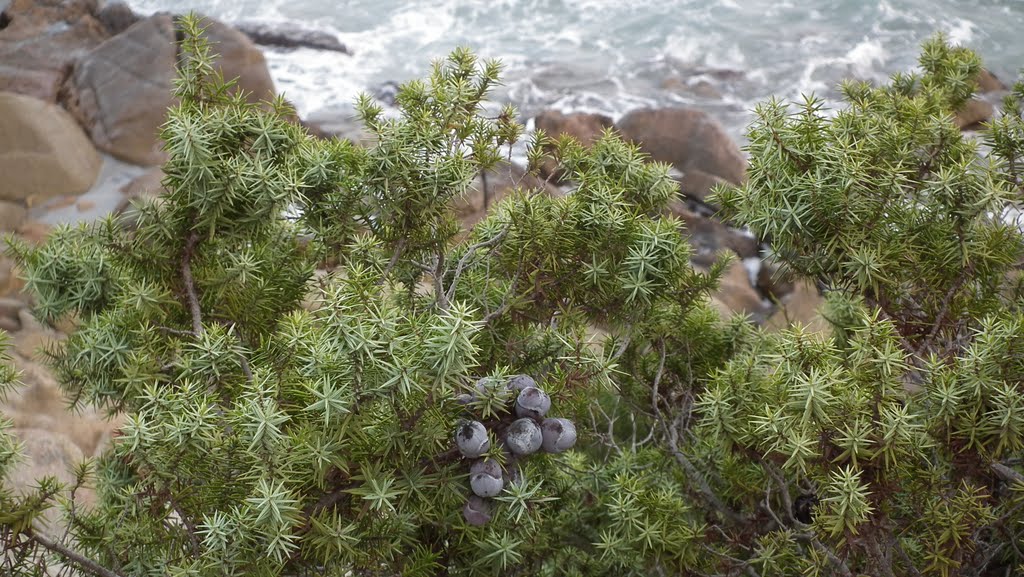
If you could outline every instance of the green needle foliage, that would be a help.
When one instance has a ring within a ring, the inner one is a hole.
[[[781,263],[828,289],[830,335],[808,334],[798,327],[769,336],[740,318],[722,322],[707,300],[726,261],[703,273],[692,270],[683,226],[663,213],[677,191],[668,171],[610,132],[590,147],[560,138],[555,155],[573,189],[563,196],[519,187],[465,234],[452,208],[481,171],[498,169],[522,135],[513,110],[484,105],[501,67],[460,49],[436,64],[429,80],[403,85],[393,117],[363,98],[357,108],[376,144],[315,140],[289,122],[283,101],[253,107],[215,75],[197,18],[186,18],[175,105],[164,128],[166,196],[139,202],[129,215],[74,228],[60,228],[39,248],[12,241],[43,320],[74,319],[77,329],[47,355],[70,399],[126,415],[113,447],[77,475],[97,488],[96,508],[64,507],[67,532],[56,538],[33,521],[62,491],[51,479],[27,496],[0,491],[0,562],[15,576],[62,568],[103,577],[145,575],[412,575],[980,575],[1024,564],[1019,543],[1024,477],[1018,471],[1024,446],[1024,316],[1015,271],[1024,243],[1009,211],[1019,196],[1024,88],[1018,87],[987,134],[987,163],[951,123],[951,114],[970,97],[980,64],[971,53],[936,40],[926,45],[920,75],[896,76],[889,87],[848,86],[849,108],[829,117],[813,99],[795,114],[774,101],[760,108],[751,132],[749,183],[717,193],[725,213],[774,243]],[[551,415],[574,420],[580,441],[568,452],[514,459],[502,450],[500,425],[513,406],[505,383],[529,374],[552,399]],[[455,445],[455,431],[467,417],[491,424],[488,457],[504,464],[509,477],[481,524],[466,521],[470,465]],[[538,132],[525,147],[531,168],[542,164],[547,137]],[[0,478],[17,453],[9,437],[0,437]]]

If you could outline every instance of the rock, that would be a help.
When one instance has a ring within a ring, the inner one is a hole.
[[[725,318],[735,314],[751,314],[755,321],[763,321],[768,308],[750,283],[750,277],[742,262],[734,261],[722,277],[719,288],[711,297],[712,304]]]
[[[66,338],[63,334],[44,326],[34,317],[29,309],[23,308],[18,311],[18,317],[22,328],[12,339],[14,348],[19,354],[28,359],[34,358],[43,350],[47,349],[57,342]]]
[[[26,307],[25,303],[18,299],[6,297],[0,297],[0,327],[9,332],[15,332],[20,331],[22,326],[20,318],[20,311]]]
[[[787,273],[778,265],[766,260],[762,262],[757,275],[757,289],[767,298],[773,302],[782,302],[786,296],[793,292],[794,288],[794,281],[791,274]]]
[[[161,164],[166,158],[158,138],[159,129],[165,120],[167,110],[173,103],[171,92],[177,54],[174,22],[170,16],[158,14],[134,24],[122,33],[101,45],[78,61],[62,93],[64,104],[87,130],[96,146],[121,159],[138,164]]]
[[[344,139],[363,146],[372,146],[376,141],[374,136],[366,130],[356,117],[354,109],[348,105],[343,107],[327,107],[308,114],[300,123],[313,135],[319,138],[335,138]]]
[[[244,34],[256,44],[286,48],[309,48],[319,50],[332,51],[350,54],[346,46],[338,40],[335,35],[327,31],[305,28],[295,23],[287,22],[277,22],[273,23],[246,21],[233,23],[235,28]]]
[[[474,180],[463,196],[453,199],[454,208],[465,229],[470,228],[485,217],[490,209],[518,187],[525,190],[539,189],[553,195],[561,194],[558,188],[531,174],[527,173],[525,169],[515,164],[502,163]]]
[[[979,74],[977,79],[978,85],[978,92],[983,94],[985,93],[1005,91],[1010,88],[1004,83],[989,70],[983,68]]]
[[[212,18],[204,18],[202,24],[205,28],[205,36],[211,44],[211,53],[218,55],[214,64],[221,72],[226,80],[237,79],[236,89],[247,93],[247,101],[255,103],[271,100],[276,96],[276,90],[262,51],[243,33],[230,26]]]
[[[995,111],[994,105],[987,101],[975,98],[969,100],[956,112],[954,121],[957,127],[963,130],[975,129],[980,127],[981,123],[985,122],[991,118]]]
[[[721,125],[706,113],[695,109],[677,108],[639,109],[626,114],[616,125],[624,139],[636,142],[653,160],[669,163],[685,175],[693,170],[735,184],[740,184],[744,181],[747,162],[736,143],[730,138]]]
[[[95,181],[102,163],[101,158],[73,118],[58,106],[29,96],[0,92],[0,175],[0,199],[11,201],[23,201],[29,197],[45,198],[65,194],[78,194],[88,189]]]
[[[33,245],[40,245],[45,242],[52,228],[51,226],[45,223],[37,221],[28,221],[21,226],[17,232],[22,239]]]
[[[106,2],[97,14],[97,18],[104,26],[111,35],[116,35],[121,33],[140,20],[142,18],[133,12],[131,8],[125,3],[121,1],[114,1],[110,2]]]
[[[58,92],[72,62],[103,42],[107,37],[106,29],[95,17],[96,0],[12,0],[3,10],[2,19],[5,23],[0,34],[0,86],[3,90],[28,95],[51,103],[56,101]]]
[[[23,203],[4,201],[0,200],[0,231],[14,231],[18,229],[24,220],[27,213],[27,209]]]
[[[765,324],[766,329],[774,331],[782,330],[794,324],[800,324],[809,332],[828,334],[831,329],[829,323],[822,318],[818,311],[824,303],[824,299],[811,281],[801,280],[795,284],[793,292],[782,299],[783,306],[776,310]]]
[[[86,455],[93,455],[106,437],[120,425],[122,418],[107,419],[92,406],[81,406],[71,413],[67,408],[68,400],[62,393],[58,384],[48,369],[15,352],[12,356],[14,365],[21,373],[20,379],[24,386],[16,388],[0,406],[0,411],[13,421],[15,428],[43,428],[65,436],[73,442]]]
[[[729,227],[709,215],[702,214],[697,207],[677,199],[670,204],[670,213],[683,221],[692,249],[691,260],[695,265],[708,267],[717,259],[721,250],[727,249],[732,251],[741,258],[750,258],[758,256],[759,248],[757,240],[747,233]]]
[[[382,104],[389,107],[393,107],[397,105],[397,98],[400,87],[399,83],[392,81],[386,81],[370,88],[368,92],[372,97]]]
[[[157,196],[166,192],[162,185],[162,181],[165,175],[160,167],[152,167],[141,175],[135,178],[121,188],[120,191],[127,197],[134,198],[144,196]]]
[[[174,18],[167,14],[156,14],[130,26],[77,61],[61,92],[61,101],[86,129],[97,146],[120,159],[140,165],[161,164],[166,158],[158,134],[168,109],[174,102],[171,94],[178,55],[176,41],[177,28]],[[220,55],[214,62],[226,79],[238,78],[236,89],[245,91],[252,102],[272,98],[275,91],[262,53],[241,33],[216,20],[205,19],[206,36],[212,45],[211,51]]]
[[[611,118],[600,114],[584,113],[576,113],[564,114],[556,110],[547,110],[535,117],[535,128],[542,130],[553,140],[557,140],[562,134],[574,137],[582,144],[586,146],[592,145],[602,134],[605,129],[613,127],[613,122]],[[548,159],[540,168],[541,178],[549,179],[556,184],[561,181],[562,175],[558,173],[557,164],[553,159]]]
[[[14,261],[6,256],[0,255],[0,296],[8,296],[19,292],[24,285],[24,281],[16,274]],[[20,322],[18,328],[20,331]]]
[[[714,186],[721,184],[727,185],[731,183],[719,177],[697,169],[686,170],[677,180],[680,185],[680,192],[684,195],[697,200],[704,202],[712,190]]]

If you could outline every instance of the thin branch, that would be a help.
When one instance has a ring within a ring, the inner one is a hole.
[[[1024,476],[1011,468],[1001,463],[991,463],[990,468],[998,477],[1007,482],[1010,483],[1024,484]]]
[[[454,296],[459,278],[477,251],[485,248],[492,247],[501,242],[507,235],[511,227],[511,223],[507,223],[499,233],[490,239],[475,244],[469,247],[456,266],[452,281],[445,296],[445,301],[450,302]]]
[[[75,564],[87,572],[100,577],[123,577],[122,575],[104,567],[92,560],[58,542],[54,541],[43,535],[32,531],[28,535],[34,541],[45,548],[65,558],[69,561]]]
[[[199,558],[201,554],[201,548],[196,534],[196,530],[195,526],[168,490],[167,497],[168,501],[175,512],[185,527],[190,541],[191,549],[193,558]]]
[[[853,573],[844,561],[837,556],[834,552],[814,536],[810,534],[800,533],[793,533],[794,538],[803,543],[809,544],[817,550],[825,555],[829,560],[837,569],[839,573],[842,577],[853,577]]]
[[[393,270],[397,264],[402,254],[403,254],[406,242],[406,237],[402,237],[398,242],[392,256],[377,283],[379,285],[384,283],[387,277]]]
[[[188,300],[189,309],[191,314],[192,320],[193,331],[195,335],[199,335],[203,332],[201,311],[192,273],[191,262],[199,237],[198,232],[192,231],[187,238],[185,244],[181,259],[181,266],[182,276]]]
[[[920,344],[919,348],[915,351],[915,355],[919,356],[926,350],[928,346],[938,333],[948,313],[953,297],[963,286],[966,282],[969,275],[973,273],[973,262],[969,266],[963,269],[956,280],[946,293],[934,321],[930,331]]]

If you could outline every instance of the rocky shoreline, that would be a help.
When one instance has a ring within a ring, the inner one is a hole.
[[[143,18],[121,2],[89,0],[0,0],[0,181],[0,230],[40,243],[54,225],[95,220],[106,213],[125,211],[133,197],[160,193],[164,154],[157,136],[169,107],[178,53],[175,40],[180,37],[179,15],[160,13]],[[782,279],[771,266],[762,264],[770,247],[717,219],[706,197],[716,183],[743,183],[747,159],[718,122],[702,110],[679,108],[634,110],[616,122],[602,115],[545,111],[534,118],[534,125],[554,138],[566,133],[589,145],[606,129],[613,129],[642,148],[654,160],[672,165],[682,193],[670,210],[685,224],[693,246],[693,266],[707,268],[724,250],[737,256],[713,301],[723,315],[740,312],[777,329],[791,321],[824,328],[815,311],[821,300],[815,287]],[[24,488],[46,473],[68,481],[70,465],[101,451],[118,423],[88,410],[71,416],[56,382],[39,361],[38,348],[63,336],[59,328],[42,327],[29,313],[31,304],[11,260],[0,256],[0,327],[12,334],[14,360],[26,385],[15,397],[0,400],[0,412],[14,421],[15,433],[25,441],[28,459],[15,481]],[[236,27],[210,18],[206,34],[216,45],[217,67],[256,103],[275,95],[275,86],[258,43],[280,47],[302,47],[349,53],[349,49],[330,34],[263,23],[241,23]],[[460,201],[457,209],[468,227],[484,216],[488,204],[497,201],[517,183],[564,195],[567,187],[553,166],[544,167],[541,178],[527,176],[520,167],[508,166],[480,179],[474,192]],[[973,100],[956,122],[967,129],[990,117],[1005,86],[991,74],[984,75],[981,88],[984,97]],[[348,118],[323,115],[296,120],[320,137],[364,138]],[[84,491],[76,497],[87,502],[91,497]]]

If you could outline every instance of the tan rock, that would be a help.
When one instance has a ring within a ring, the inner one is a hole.
[[[10,487],[18,494],[27,494],[32,492],[41,478],[48,476],[55,477],[69,491],[75,481],[74,468],[85,459],[80,448],[64,435],[46,428],[16,428],[10,432],[21,440],[24,460],[12,471],[7,480]],[[42,530],[51,535],[60,534],[62,513],[59,508],[54,507],[44,512]],[[89,507],[95,505],[95,492],[90,486],[79,487],[75,494],[75,505]]]
[[[20,201],[33,196],[47,198],[63,194],[78,194],[87,190],[96,180],[103,160],[73,118],[58,106],[31,97],[9,93],[0,93],[0,175],[0,200]]]
[[[21,326],[21,331],[16,334],[13,339],[14,348],[20,354],[27,358],[34,358],[43,350],[51,346],[56,342],[63,339],[64,335],[41,325],[27,308],[18,310],[18,316]]]
[[[463,196],[453,199],[454,208],[464,228],[468,229],[484,218],[493,207],[518,187],[525,190],[532,189],[540,189],[551,195],[561,194],[558,188],[533,175],[529,174],[519,165],[502,163],[486,173],[485,177],[477,177]]]
[[[214,64],[226,80],[237,79],[236,88],[248,94],[247,100],[254,103],[271,100],[276,96],[276,90],[262,51],[243,33],[230,26],[212,18],[207,18],[202,22],[205,27],[205,36],[211,43],[211,53],[218,55]]]
[[[692,248],[691,260],[694,264],[705,267],[709,266],[719,257],[722,250],[730,250],[741,258],[757,257],[759,250],[759,244],[752,236],[736,229],[731,228],[714,218],[691,210],[683,200],[674,200],[669,208],[671,214],[677,217],[684,223],[685,231]]]
[[[105,436],[121,425],[121,418],[108,420],[93,408],[85,405],[72,412],[67,409],[68,403],[57,382],[47,368],[15,352],[12,356],[14,366],[21,372],[20,381],[24,384],[0,404],[0,411],[13,420],[15,428],[44,428],[64,435],[77,445],[84,455],[93,455]]]
[[[24,287],[24,282],[20,277],[17,271],[14,261],[6,256],[0,255],[0,296],[6,296],[14,294],[20,291]]]
[[[962,108],[956,112],[954,121],[958,128],[965,129],[973,129],[979,127],[981,123],[985,122],[991,118],[995,111],[994,105],[989,102],[975,98],[972,98],[966,102]]]
[[[26,216],[27,210],[23,203],[17,202],[4,201],[0,200],[0,230],[5,231],[15,231],[20,227]]]
[[[982,69],[977,79],[978,85],[978,93],[985,93],[1009,90],[1006,84],[997,77],[989,69]]]
[[[588,113],[575,113],[565,114],[556,110],[547,110],[538,115],[535,119],[535,128],[543,130],[550,139],[556,140],[563,135],[571,136],[585,146],[590,146],[601,136],[604,130],[613,127],[613,120],[605,115]],[[559,172],[556,161],[549,159],[540,168],[541,177],[557,184],[561,181],[563,175]]]
[[[0,86],[3,90],[31,96],[50,103],[56,102],[61,84],[74,60],[100,44],[107,38],[107,31],[94,17],[97,0],[14,0],[0,3],[4,7],[5,23],[0,34]]]
[[[728,135],[723,127],[708,114],[700,110],[684,108],[664,108],[660,109],[638,109],[627,114],[615,124],[624,139],[639,143],[640,147],[651,156],[652,160],[670,163],[683,174],[696,170],[734,184],[740,184],[744,181],[747,162],[738,146]]]
[[[0,297],[0,327],[9,332],[15,332],[21,329],[20,311],[26,307],[25,303],[18,299],[6,297]]]
[[[36,245],[44,243],[52,229],[51,225],[37,221],[27,221],[17,231],[19,236],[31,244]]]
[[[78,60],[62,91],[62,102],[87,130],[96,146],[122,160],[141,165],[157,165],[167,159],[158,135],[169,108],[174,102],[172,93],[178,55],[176,36],[178,29],[174,16],[159,13],[134,23]],[[245,35],[218,21],[207,18],[203,23],[213,53],[220,54],[214,64],[228,81],[237,78],[236,89],[246,92],[252,102],[267,100],[273,97],[275,90],[263,54]]]
[[[809,332],[829,334],[831,329],[829,323],[822,318],[819,311],[825,300],[811,281],[804,279],[795,283],[793,291],[782,300],[783,306],[776,310],[764,325],[769,330],[776,331],[784,329],[795,324],[800,324]]]
[[[87,130],[96,146],[123,160],[144,165],[161,163],[166,158],[158,138],[159,129],[166,117],[166,111],[173,103],[171,91],[177,54],[174,22],[170,15],[158,14],[132,25],[128,29],[97,47],[78,61],[66,83],[64,104]]]
[[[756,320],[761,320],[767,311],[767,307],[760,296],[751,284],[749,274],[741,262],[735,260],[729,267],[723,276],[718,290],[712,294],[712,304],[724,318],[736,314],[749,314]]]

